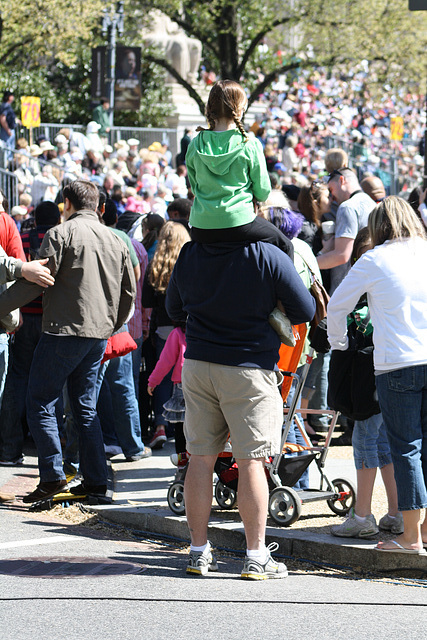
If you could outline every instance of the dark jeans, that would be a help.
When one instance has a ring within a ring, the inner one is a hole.
[[[96,410],[96,386],[99,368],[106,346],[106,340],[73,336],[61,336],[42,334],[34,354],[29,380],[27,398],[27,417],[29,427],[38,450],[40,479],[44,482],[50,482],[65,478],[62,463],[62,452],[55,409],[66,381],[72,414],[79,431],[80,467],[85,483],[89,485],[106,485],[107,477],[107,470],[101,429]]]
[[[4,396],[0,417],[0,439],[2,443],[1,459],[11,461],[22,456],[24,437],[23,424],[26,413],[26,399],[29,375],[34,352],[41,335],[42,314],[23,314],[23,323],[19,330],[14,335],[10,345],[10,359],[4,392]],[[58,404],[57,411],[58,424],[62,425],[62,402]]]

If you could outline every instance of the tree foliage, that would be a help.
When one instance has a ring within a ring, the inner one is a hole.
[[[3,24],[0,46],[0,91],[12,89],[16,99],[16,110],[19,114],[19,98],[24,95],[36,95],[41,97],[42,120],[46,122],[87,123],[91,118],[91,47],[106,43],[99,30],[103,5],[102,0],[40,0],[16,3],[0,0]],[[143,81],[141,107],[137,112],[130,111],[118,112],[115,116],[115,123],[125,126],[163,126],[171,110],[168,91],[164,86],[165,72],[145,59],[142,68]]]
[[[140,112],[118,112],[115,123],[133,125],[163,125],[172,108],[165,83],[166,73],[171,73],[196,101],[203,113],[203,82],[191,86],[162,56],[161,51],[145,47],[141,29],[150,25],[150,9],[160,9],[180,26],[187,35],[199,39],[203,45],[202,65],[220,78],[231,78],[243,83],[249,92],[249,103],[255,101],[279,75],[307,68],[325,67],[350,72],[364,59],[369,61],[370,81],[382,89],[383,85],[402,88],[424,84],[427,37],[427,12],[409,12],[407,0],[339,0],[265,0],[262,6],[250,0],[125,0],[125,31],[121,44],[141,46],[143,54],[142,73],[142,103]],[[34,0],[27,2],[0,1],[0,7],[3,25],[0,43],[0,89],[11,88],[17,96],[31,94],[41,96],[43,119],[71,123],[87,121],[90,117],[90,48],[106,42],[99,31],[103,0]]]
[[[94,40],[94,33],[101,14],[102,0],[37,0],[29,2],[12,2],[8,0],[2,0],[0,4],[2,15],[3,25],[2,36],[0,44],[0,64],[10,67],[15,66],[20,68],[31,69],[43,64],[49,64],[53,59],[68,65],[75,63],[80,54],[82,43],[90,47]]]
[[[296,0],[285,2],[268,0],[261,6],[251,0],[184,0],[128,0],[127,12],[130,16],[135,9],[141,16],[145,11],[149,23],[149,10],[155,8],[161,10],[182,28],[187,35],[199,39],[203,45],[203,63],[207,70],[212,70],[221,78],[227,78],[242,82],[250,92],[249,103],[253,102],[278,76],[296,69],[323,67],[351,70],[365,58],[371,63],[372,81],[398,86],[416,81],[422,76],[427,39],[427,12],[410,13],[406,0],[358,0],[342,0],[338,3],[334,0]],[[150,58],[170,71],[170,64],[159,56]],[[202,111],[203,100],[193,87],[193,95]],[[185,87],[186,82],[175,73],[174,77]]]

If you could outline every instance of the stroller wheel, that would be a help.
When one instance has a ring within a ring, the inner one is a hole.
[[[220,481],[218,481],[215,486],[215,498],[218,505],[222,509],[232,509],[235,504],[237,499],[237,495],[236,491],[231,488],[226,486]]]
[[[291,488],[287,487],[277,487],[270,493],[268,509],[270,515],[279,526],[289,526],[298,520],[301,514],[302,508],[302,504],[297,492]]]
[[[352,481],[342,478],[337,478],[332,481],[333,488],[336,491],[337,497],[333,498],[327,500],[327,503],[332,512],[340,516],[346,515],[354,505],[356,500],[356,488]]]
[[[185,513],[184,491],[184,487],[183,483],[178,481],[173,483],[169,488],[167,496],[168,504],[171,511],[177,515],[184,515]]]

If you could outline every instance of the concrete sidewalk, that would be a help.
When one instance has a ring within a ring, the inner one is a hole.
[[[362,569],[389,576],[408,575],[412,577],[423,577],[427,569],[427,557],[374,551],[375,546],[380,537],[365,541],[357,539],[333,537],[329,532],[330,525],[340,523],[340,518],[333,515],[326,502],[303,504],[300,520],[289,527],[279,527],[269,518],[267,532],[267,543],[275,541],[279,543],[279,552],[288,557],[336,565],[342,568]],[[96,511],[101,519],[129,528],[182,540],[190,540],[185,517],[174,515],[168,507],[167,490],[177,471],[168,458],[174,451],[174,443],[167,442],[162,450],[153,452],[153,457],[133,463],[125,463],[123,456],[117,456],[110,461],[114,479],[114,497],[112,505],[90,506],[89,509]],[[237,510],[221,510],[214,499],[209,527],[209,538],[216,547],[232,550],[245,550],[244,530]],[[37,482],[37,461],[34,454],[26,457],[26,464],[21,467],[0,467],[0,486],[4,492],[15,493],[18,498],[32,490]],[[331,481],[337,478],[346,478],[355,482],[356,476],[352,458],[343,456],[337,457],[338,452],[331,449],[327,458],[325,471]],[[310,467],[310,487],[319,487],[317,466],[313,463]],[[378,505],[377,519],[387,511],[385,502]],[[390,534],[381,534],[381,539],[391,538]]]
[[[153,457],[134,463],[120,462],[120,455],[111,460],[114,474],[114,500],[112,505],[93,507],[102,519],[134,529],[189,540],[189,534],[185,517],[177,516],[172,513],[167,504],[167,490],[175,475],[176,469],[171,463],[169,457],[174,451],[173,443],[168,442],[162,450],[153,452]],[[310,524],[310,512],[314,503],[303,505],[298,527],[294,525],[287,528],[278,527],[269,517],[267,532],[267,543],[278,541],[280,553],[293,558],[327,563],[391,575],[406,573],[427,572],[427,557],[407,555],[396,553],[381,553],[373,549],[380,538],[366,540],[338,538],[328,534],[329,526],[318,526],[314,531]],[[209,528],[209,538],[214,545],[227,549],[245,550],[244,532],[237,509],[226,511],[219,508],[214,499]],[[330,480],[337,478],[347,478],[355,482],[356,475],[352,459],[338,458],[329,455],[325,470]],[[326,502],[318,502],[316,512],[328,520],[333,515]],[[318,487],[318,472],[314,462],[310,467],[310,486]],[[308,531],[304,529],[305,515],[306,519]],[[333,521],[339,523],[340,519],[336,516]]]

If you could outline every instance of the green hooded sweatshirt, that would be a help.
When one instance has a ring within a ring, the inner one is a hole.
[[[255,217],[253,198],[259,201],[265,201],[270,193],[271,187],[261,143],[256,139],[251,137],[246,143],[238,128],[222,132],[202,131],[192,141],[187,151],[186,160],[189,181],[195,198],[191,209],[190,224],[199,229],[222,229],[240,226],[252,222]]]

